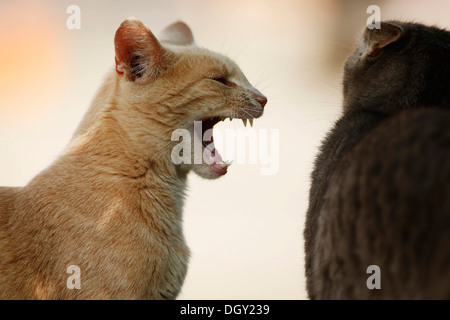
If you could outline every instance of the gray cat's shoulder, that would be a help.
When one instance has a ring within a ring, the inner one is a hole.
[[[314,243],[312,264],[315,295],[324,298],[379,298],[390,299],[401,298],[410,299],[450,297],[450,289],[441,283],[450,283],[450,261],[447,247],[450,242],[450,186],[447,181],[450,176],[450,127],[450,112],[445,110],[425,109],[401,112],[380,123],[366,135],[344,156],[331,175],[318,216]],[[366,269],[372,264],[381,267],[383,290],[369,290],[366,286]]]

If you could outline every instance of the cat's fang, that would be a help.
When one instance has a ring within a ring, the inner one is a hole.
[[[245,127],[247,126],[247,119],[241,119]]]
[[[253,127],[253,119],[249,119],[250,126]]]
[[[233,160],[229,161],[228,160],[226,161],[222,161],[222,162],[218,164],[220,168],[226,168],[230,166],[233,162]]]
[[[222,168],[226,168],[228,166],[226,162],[221,162],[220,164],[219,162],[219,167]]]

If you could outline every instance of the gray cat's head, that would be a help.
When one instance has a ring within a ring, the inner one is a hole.
[[[410,108],[425,107],[431,107],[450,108],[450,32],[436,28],[413,23],[395,22],[382,22],[380,29],[365,29],[359,47],[348,59],[345,65],[344,78],[344,111],[365,110],[386,113],[391,113]]]

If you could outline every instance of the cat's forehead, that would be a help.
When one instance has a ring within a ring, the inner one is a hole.
[[[226,56],[204,48],[195,46],[183,46],[169,45],[165,44],[164,46],[168,49],[175,53],[182,62],[192,65],[200,66],[204,69],[216,69],[217,71],[230,72],[234,72],[239,70],[239,69],[236,63]]]

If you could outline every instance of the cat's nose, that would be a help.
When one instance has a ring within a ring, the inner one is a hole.
[[[263,107],[265,106],[267,102],[267,98],[263,95],[261,94],[259,94],[255,96],[255,100],[259,102],[261,106],[261,108],[265,108]]]

